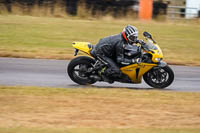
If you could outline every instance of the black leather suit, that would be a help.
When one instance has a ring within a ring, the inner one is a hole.
[[[93,51],[93,54],[94,52],[96,56],[108,64],[109,68],[107,70],[109,74],[110,75],[117,78],[121,76],[121,74],[122,74],[118,65],[116,64],[125,64],[133,62],[129,59],[124,58],[124,48],[126,44],[127,46],[127,41],[123,38],[121,32],[120,34],[114,35],[101,39],[100,40],[96,45]],[[116,63],[114,62],[118,62]]]

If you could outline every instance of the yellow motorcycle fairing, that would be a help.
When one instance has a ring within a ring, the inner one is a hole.
[[[72,46],[76,49],[86,53],[87,54],[91,56],[90,53],[90,52],[92,48],[93,47],[89,47],[92,45],[88,42],[73,42]]]
[[[151,50],[155,52],[150,54],[152,54],[152,61],[156,63],[160,60],[157,59],[163,59],[163,54],[160,48],[157,44],[153,44],[159,49],[155,50]]]
[[[160,48],[158,44],[156,44],[156,42],[150,39],[147,39],[148,42],[147,43],[149,50],[150,51],[146,51],[144,52],[148,53],[152,55],[152,62],[155,62],[153,63],[143,63],[143,62],[139,64],[133,64],[120,68],[120,69],[122,72],[123,73],[129,76],[129,77],[132,81],[134,83],[141,83],[142,79],[142,76],[151,69],[156,66],[158,65],[156,63],[160,62],[163,58],[163,54],[161,49]]]
[[[134,83],[141,83],[142,79],[142,76],[148,71],[155,66],[157,66],[157,64],[141,63],[139,64],[134,64],[123,67],[120,68],[120,69],[122,72],[123,73],[129,76],[129,77],[132,81]]]
[[[142,79],[142,76],[152,68],[155,66],[157,66],[157,64],[149,63],[142,63],[138,64],[133,64],[126,66],[120,68],[121,72],[129,76],[129,77],[133,83],[141,83]],[[88,42],[74,42],[72,46],[77,50],[79,50],[89,55],[90,56],[91,56],[90,52],[92,48],[92,45]],[[152,49],[150,50],[152,51],[148,51],[152,56],[152,61],[154,62],[158,62],[154,59],[158,58],[162,58],[162,52],[159,46],[156,44],[152,44],[155,45],[156,45],[157,49],[156,50]]]
[[[151,48],[153,44],[155,48],[156,46],[156,49],[151,49],[150,47],[150,51],[146,51],[146,52],[151,54],[152,56],[152,60],[155,64],[156,63],[163,59],[163,54],[161,49],[158,44],[157,44],[151,40],[149,38],[147,44],[147,46],[148,44]]]

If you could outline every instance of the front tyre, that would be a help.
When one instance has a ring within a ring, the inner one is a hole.
[[[152,87],[156,88],[160,88],[160,89],[168,87],[173,81],[174,79],[174,73],[170,67],[168,66],[164,66],[166,67],[155,67],[151,69],[151,70],[144,74],[143,78],[146,83]]]
[[[96,81],[90,78],[88,77],[90,77],[90,73],[87,71],[92,68],[92,64],[96,63],[95,62],[92,58],[85,56],[82,56],[78,57],[72,60],[71,61],[68,65],[67,71],[69,76],[73,82],[74,81],[76,83],[81,85],[94,84]]]

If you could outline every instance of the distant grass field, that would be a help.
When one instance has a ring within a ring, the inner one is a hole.
[[[85,41],[93,43],[91,44],[96,44],[100,38],[114,34],[118,34],[122,31],[123,27],[129,24],[135,25],[139,30],[140,34],[139,38],[143,39],[142,32],[145,31],[149,31],[160,45],[164,53],[165,60],[170,63],[179,64],[196,65],[200,65],[200,38],[199,40],[200,32],[200,26],[198,22],[177,23],[173,22],[143,22],[131,20],[124,20],[126,19],[119,20],[109,19],[93,20],[82,20],[75,18],[64,18],[42,17],[23,16],[13,15],[0,15],[0,56],[9,57],[41,58],[69,59],[73,58],[73,50],[70,44],[74,41]]]
[[[0,133],[199,133],[200,129],[200,93],[186,92],[176,92],[153,90],[150,91],[146,90],[134,90],[119,88],[121,89],[113,88],[112,89],[106,88],[98,88],[86,89],[76,88],[72,89],[56,88],[34,87],[18,87],[0,86]]]

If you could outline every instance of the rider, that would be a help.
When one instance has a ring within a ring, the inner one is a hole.
[[[141,41],[138,41],[138,31],[136,27],[135,26],[127,25],[120,34],[114,35],[101,39],[100,40],[96,45],[93,51],[93,52],[99,60],[103,61],[104,62],[108,65],[108,68],[106,73],[109,73],[108,77],[111,76],[117,78],[121,77],[122,74],[119,67],[115,62],[115,59],[118,64],[125,64],[138,63],[138,59],[129,59],[125,58],[124,53],[124,49],[126,45],[132,44],[141,43]]]

